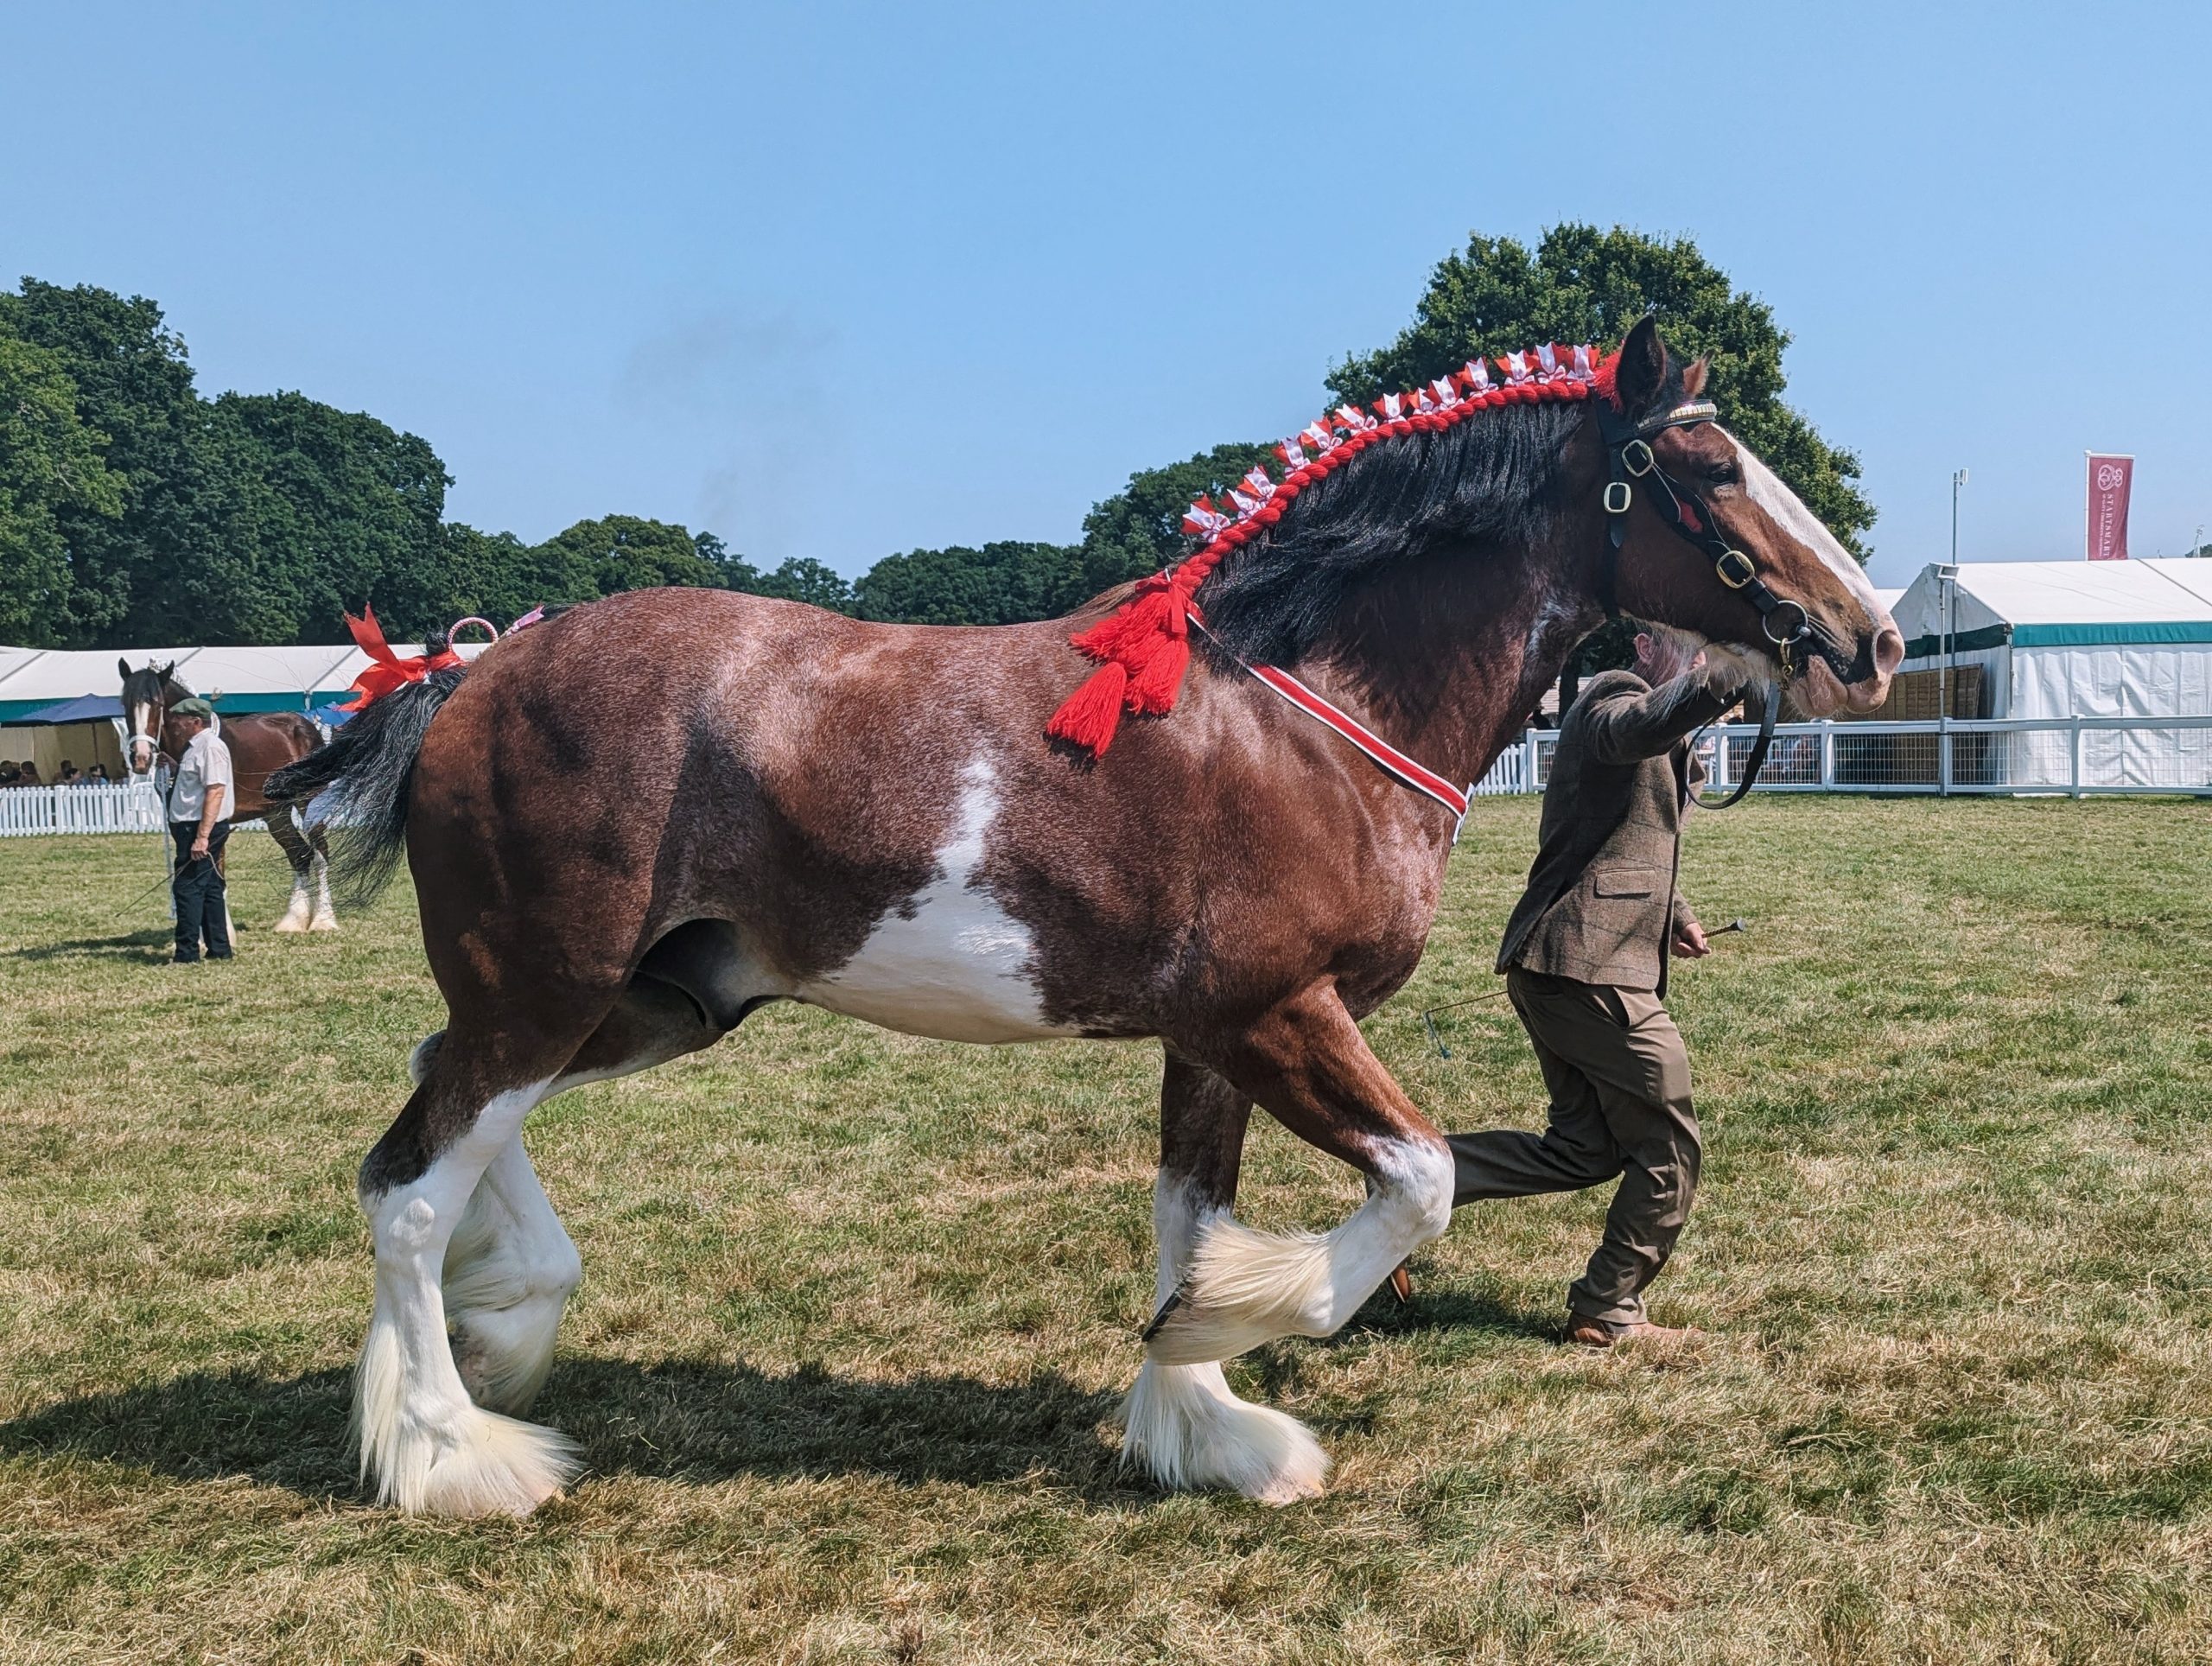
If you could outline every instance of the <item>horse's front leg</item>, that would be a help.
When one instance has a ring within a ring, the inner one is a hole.
[[[1166,1363],[1150,1350],[1123,1406],[1124,1460],[1143,1464],[1164,1485],[1178,1488],[1224,1487],[1267,1502],[1284,1503],[1319,1491],[1328,1466],[1318,1442],[1302,1425],[1282,1413],[1243,1401],[1230,1389],[1218,1362]],[[1184,1280],[1201,1231],[1211,1223],[1226,1219],[1233,1205],[1251,1101],[1216,1073],[1169,1055],[1161,1091],[1161,1160],[1154,1192],[1154,1217],[1159,1257],[1155,1307],[1168,1302]]]
[[[1284,1334],[1325,1336],[1338,1329],[1411,1250],[1441,1234],[1449,1224],[1454,1186],[1454,1166],[1442,1135],[1418,1112],[1371,1052],[1331,986],[1318,986],[1271,1011],[1224,1050],[1222,1072],[1300,1136],[1365,1173],[1371,1186],[1364,1205],[1326,1234],[1281,1234],[1255,1230],[1224,1215],[1203,1225],[1177,1300],[1160,1315],[1151,1338],[1153,1357],[1167,1364],[1224,1359]]]

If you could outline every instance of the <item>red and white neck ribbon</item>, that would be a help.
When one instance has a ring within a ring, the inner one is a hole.
[[[1337,733],[1401,782],[1441,804],[1455,815],[1454,844],[1473,796],[1472,784],[1463,789],[1402,752],[1291,674],[1274,666],[1255,664],[1237,658],[1236,662],[1242,668],[1296,709]],[[1219,639],[1194,617],[1192,626],[1220,646]]]

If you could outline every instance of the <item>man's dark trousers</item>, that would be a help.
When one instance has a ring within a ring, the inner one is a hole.
[[[172,888],[175,908],[175,958],[181,963],[200,959],[203,938],[208,958],[229,958],[232,951],[227,932],[226,890],[219,862],[230,831],[230,822],[222,820],[211,828],[207,855],[194,858],[191,848],[198,836],[197,822],[173,822],[168,825],[175,844],[175,870]]]
[[[1456,1168],[1454,1207],[1481,1199],[1583,1189],[1620,1176],[1602,1242],[1567,1295],[1576,1316],[1630,1326],[1645,1319],[1642,1293],[1665,1264],[1688,1220],[1700,1168],[1700,1142],[1685,1048],[1675,1025],[1657,995],[1588,983],[1514,967],[1508,973],[1507,992],[1534,1046],[1550,1097],[1549,1123],[1542,1134],[1505,1129],[1449,1136]]]

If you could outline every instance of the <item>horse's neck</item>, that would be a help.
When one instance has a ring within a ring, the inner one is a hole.
[[[1524,552],[1447,553],[1380,576],[1345,607],[1343,626],[1314,668],[1314,681],[1351,709],[1382,737],[1428,767],[1462,783],[1478,779],[1527,722],[1545,690],[1559,677],[1572,650],[1601,615],[1573,553],[1571,534]]]

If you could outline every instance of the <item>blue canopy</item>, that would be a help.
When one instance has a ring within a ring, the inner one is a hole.
[[[87,695],[38,709],[6,720],[4,726],[51,725],[90,722],[124,717],[123,708],[118,696]]]

